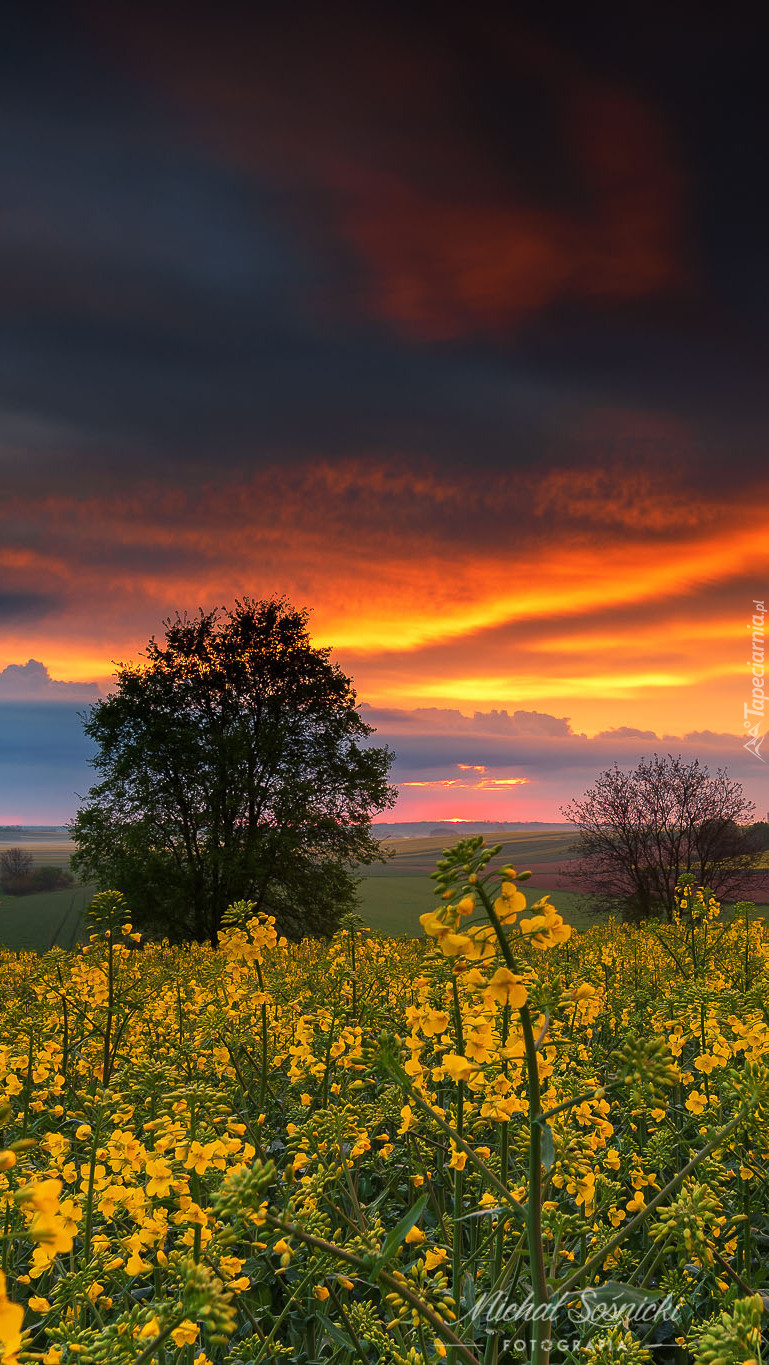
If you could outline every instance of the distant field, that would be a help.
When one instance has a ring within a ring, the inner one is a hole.
[[[93,896],[94,887],[77,885],[68,889],[22,896],[0,895],[0,945],[16,951],[44,952],[56,945],[69,949],[82,938],[83,911]],[[21,848],[32,857],[34,867],[53,866],[68,870],[70,856],[74,849],[72,842],[64,836],[38,837],[3,831],[0,835],[0,853],[11,847]]]
[[[361,869],[363,879],[359,887],[360,912],[369,927],[380,932],[395,935],[420,934],[419,915],[434,907],[436,902],[430,875],[448,842],[445,837],[391,839],[386,846],[392,855],[386,863]],[[546,892],[555,906],[576,929],[585,929],[596,923],[597,917],[587,909],[585,894],[568,887],[568,874],[559,870],[571,857],[574,837],[571,831],[543,832],[534,833],[501,831],[484,835],[488,845],[502,844],[499,860],[513,864],[519,872],[530,870],[533,878],[522,885],[530,903]],[[769,916],[769,904],[761,896],[766,881],[762,878],[755,892],[757,913]],[[722,909],[726,918],[730,918],[734,907],[726,903]],[[769,868],[769,855],[765,855],[760,866]]]
[[[574,834],[569,830],[553,832],[492,832],[484,835],[487,845],[502,844],[500,860],[514,865],[520,872],[537,863],[568,860],[574,840]],[[436,862],[451,841],[445,836],[395,839],[385,842],[384,848],[393,854],[385,865],[374,866],[366,869],[366,876],[413,875],[417,873],[434,871]]]
[[[386,863],[362,868],[359,890],[360,914],[371,929],[396,936],[421,934],[419,916],[437,904],[429,874],[451,839],[447,835],[389,840],[386,846],[392,855]],[[18,897],[0,896],[0,946],[42,952],[56,944],[69,949],[83,936],[83,913],[93,894],[94,886],[77,886],[68,890]],[[531,870],[534,876],[524,885],[529,903],[547,891],[554,905],[576,929],[588,928],[596,919],[586,910],[583,895],[572,889],[562,888],[559,866],[569,860],[573,837],[570,831],[536,833],[503,831],[484,835],[487,844],[502,843],[499,860],[512,864],[520,871]],[[32,854],[34,866],[53,865],[68,868],[73,845],[65,837],[33,838],[1,833],[0,849],[17,845]],[[759,913],[769,914],[769,904],[759,904]]]
[[[20,848],[32,857],[34,867],[47,866],[54,866],[68,869],[70,857],[74,850],[74,843],[63,835],[50,838],[22,836],[1,832],[0,837],[0,854],[8,848]]]

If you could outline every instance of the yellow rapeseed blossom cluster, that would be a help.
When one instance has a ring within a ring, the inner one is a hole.
[[[759,1360],[760,1298],[732,1311],[758,1283],[769,1220],[769,1019],[769,941],[763,921],[748,913],[721,924],[706,893],[682,887],[673,923],[634,929],[611,922],[574,934],[547,896],[527,905],[524,875],[507,866],[494,870],[477,840],[445,860],[437,879],[438,908],[421,916],[424,938],[387,939],[350,924],[328,942],[285,943],[272,921],[242,904],[227,918],[218,948],[136,942],[127,907],[113,896],[89,941],[71,953],[0,954],[0,1214],[4,1221],[0,1291],[0,1363],[144,1362],[209,1365],[255,1360],[480,1360],[495,1333],[500,1345],[511,1333],[494,1295],[512,1280],[519,1303],[538,1286],[531,1227],[536,1227],[548,1295],[620,1283],[670,1300],[683,1365],[689,1342],[705,1365],[716,1365],[729,1331]],[[592,1323],[586,1314],[569,1339],[592,1360],[647,1359],[643,1335],[629,1318]],[[528,1318],[515,1331],[532,1340]]]

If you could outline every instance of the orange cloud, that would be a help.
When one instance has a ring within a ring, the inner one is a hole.
[[[563,472],[537,480],[498,474],[477,481],[471,474],[412,473],[397,460],[388,468],[350,461],[335,467],[322,464],[267,469],[247,481],[224,480],[193,492],[166,493],[152,484],[137,485],[130,497],[13,499],[3,506],[10,527],[37,520],[36,546],[26,551],[3,548],[4,590],[60,591],[61,611],[36,625],[10,621],[3,637],[1,665],[43,657],[54,676],[84,681],[110,677],[112,660],[136,655],[169,612],[279,592],[313,608],[311,623],[316,641],[329,644],[354,677],[361,696],[379,704],[563,708],[586,731],[602,729],[608,723],[658,725],[660,715],[692,725],[729,728],[743,682],[741,617],[767,564],[765,529],[755,514],[760,489],[726,507],[701,495],[686,502],[688,517],[680,516],[681,491],[622,469]],[[623,497],[640,489],[634,520],[625,515]]]
[[[490,791],[522,785],[526,785],[529,779],[524,777],[514,778],[486,778],[473,782],[467,782],[460,779],[431,779],[402,781],[398,786],[406,788],[421,788],[438,790],[448,788],[470,791]],[[461,768],[469,765],[456,765]]]

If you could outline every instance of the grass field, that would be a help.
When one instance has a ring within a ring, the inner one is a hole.
[[[83,913],[93,894],[93,886],[78,885],[67,889],[21,896],[3,895],[0,899],[0,945],[16,951],[44,952],[55,946],[71,949],[83,938]]]

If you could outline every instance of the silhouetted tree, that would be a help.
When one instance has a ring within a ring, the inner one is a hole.
[[[311,646],[306,614],[281,599],[237,601],[234,610],[178,616],[165,623],[165,641],[149,640],[145,664],[120,666],[115,692],[92,707],[84,719],[85,733],[98,745],[94,765],[101,777],[70,827],[78,847],[71,864],[82,877],[126,894],[134,924],[172,937],[216,940],[224,910],[236,900],[249,899],[276,918],[280,931],[291,937],[329,933],[355,902],[355,866],[382,857],[370,828],[372,815],[394,803],[395,791],[387,783],[390,751],[365,743],[373,729],[360,717],[350,679],[329,659],[330,649]]]
[[[633,772],[625,772],[616,765],[600,774],[594,786],[580,799],[562,808],[562,813],[578,830],[572,871],[596,897],[622,901],[624,916],[633,920],[672,914],[675,888],[682,874],[693,873],[698,883],[710,888],[719,898],[727,898],[738,886],[742,873],[756,860],[757,848],[744,824],[754,809],[739,785],[720,768],[714,776],[696,759],[686,762],[682,756],[655,756],[641,761]]]

